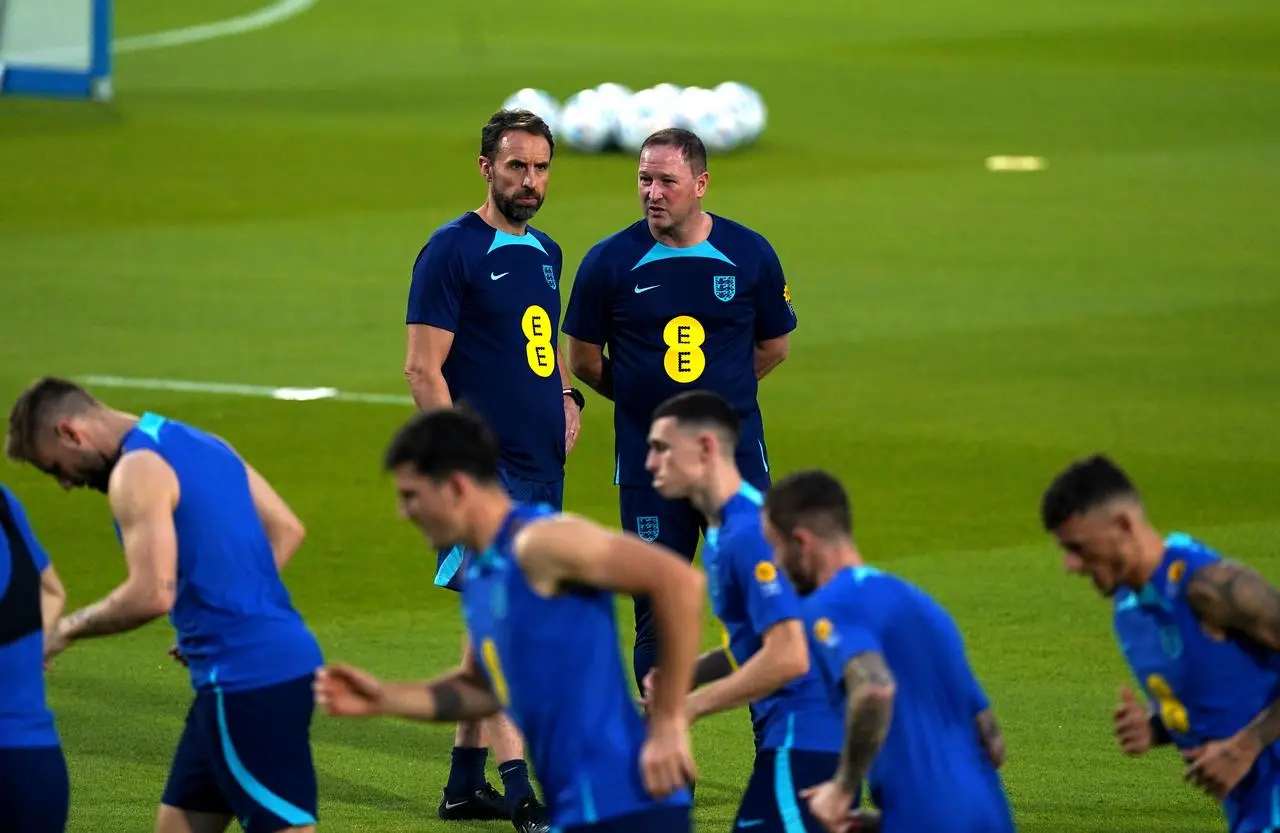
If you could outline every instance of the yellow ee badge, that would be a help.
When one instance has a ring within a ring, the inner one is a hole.
[[[814,636],[817,641],[824,644],[828,642],[833,634],[833,626],[830,620],[824,617],[819,619],[814,623],[813,630]]]
[[[789,284],[784,284],[783,295],[784,301],[790,304],[792,300],[792,296],[789,288]]]
[[[1176,560],[1170,566],[1167,573],[1167,580],[1170,585],[1177,584],[1185,574],[1186,568],[1186,563],[1182,560]]]
[[[776,580],[777,576],[776,568],[771,562],[765,561],[761,561],[755,566],[754,574],[757,581],[762,584],[767,584]]]

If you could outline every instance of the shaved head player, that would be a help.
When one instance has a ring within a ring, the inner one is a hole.
[[[701,209],[709,179],[706,149],[697,136],[686,130],[666,129],[649,136],[640,153],[637,184],[645,218],[593,246],[578,269],[565,316],[571,366],[578,378],[614,402],[616,466],[622,526],[645,540],[656,541],[692,560],[706,522],[687,500],[666,499],[655,490],[645,464],[653,410],[670,397],[690,389],[708,389],[728,399],[740,418],[740,435],[734,453],[744,481],[761,492],[769,486],[769,465],[756,384],[787,357],[788,335],[797,324],[778,256],[764,236],[738,223]],[[655,660],[655,636],[649,599],[635,599],[636,637],[633,660],[637,682],[642,681]]]
[[[490,424],[500,446],[500,476],[512,499],[562,507],[565,456],[576,440],[584,398],[571,386],[557,347],[562,250],[548,235],[528,225],[545,199],[555,140],[545,121],[525,110],[502,110],[482,128],[478,166],[487,186],[485,203],[436,229],[414,263],[407,315],[408,335],[406,373],[416,405],[424,411],[464,401]],[[499,714],[483,722],[458,723],[451,769],[438,812],[445,820],[510,818],[519,833],[543,833],[550,828],[530,785],[522,740],[507,716]],[[460,544],[440,553],[436,584],[457,591],[465,574],[466,551]],[[496,752],[506,800],[488,784],[485,773],[488,744]]]

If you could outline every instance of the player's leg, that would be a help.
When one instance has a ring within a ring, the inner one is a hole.
[[[219,786],[245,833],[311,833],[317,824],[318,787],[311,747],[310,731],[314,710],[313,676],[308,675],[257,689],[230,692],[214,691],[205,699],[212,704],[197,713],[203,736],[214,738],[219,752],[214,764]]]
[[[48,747],[0,749],[0,833],[61,833],[65,830],[68,816],[69,786],[65,758],[59,746]]]
[[[177,744],[155,823],[155,833],[223,833],[233,820],[231,808],[219,786],[215,770],[219,752],[213,744],[215,727],[206,727],[201,719],[201,711],[209,711],[212,704],[208,693],[198,693],[188,711],[183,731]]]
[[[564,828],[563,833],[692,833],[692,809],[688,806],[664,805],[591,824]]]
[[[661,544],[690,561],[694,559],[700,534],[697,515],[686,501],[666,500],[649,486],[637,487],[621,486],[619,494],[622,527],[644,540]],[[636,639],[633,654],[633,668],[638,686],[642,684],[644,677],[655,664],[657,657],[657,644],[650,600],[644,597],[634,597]],[[690,627],[701,628],[701,623],[690,623]]]
[[[500,820],[510,818],[502,797],[487,781],[485,774],[488,751],[482,720],[457,723],[448,777],[438,809],[438,816],[443,820]],[[461,589],[464,550],[459,546],[438,553],[438,568],[435,580],[436,585],[459,593]],[[463,658],[465,662],[468,643],[464,635],[463,646]]]
[[[839,755],[835,753],[789,749],[777,751],[772,759],[775,788],[775,799],[781,819],[796,819],[808,833],[824,833],[824,826],[811,814],[807,801],[799,800],[797,795],[807,789],[830,780],[839,766]],[[853,807],[859,807],[861,799],[861,788],[853,797]]]

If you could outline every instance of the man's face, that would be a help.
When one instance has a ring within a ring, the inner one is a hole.
[[[775,561],[781,568],[800,596],[807,596],[817,589],[817,562],[814,537],[803,529],[794,530],[790,535],[785,534],[771,522],[766,512],[762,509],[764,534],[774,553]]]
[[[704,431],[695,432],[682,429],[674,417],[663,417],[652,423],[649,435],[649,449],[646,459],[646,468],[653,476],[653,488],[666,499],[686,499],[706,478],[709,468],[710,455],[707,448],[710,432]]]
[[[709,175],[705,171],[695,176],[680,149],[668,146],[650,146],[643,149],[640,156],[638,175],[639,193],[646,218],[652,227],[661,231],[682,227],[701,210],[700,203],[705,193]]]
[[[1133,532],[1135,520],[1127,507],[1103,507],[1073,515],[1053,531],[1063,553],[1064,567],[1068,573],[1088,576],[1100,594],[1106,597],[1112,597],[1132,572],[1132,564],[1138,553],[1138,544]]]
[[[398,499],[398,507],[401,517],[412,522],[435,549],[443,549],[454,546],[462,538],[462,518],[459,489],[455,476],[439,482],[421,475],[411,464],[403,464],[395,468],[394,476]]]
[[[36,452],[30,461],[32,465],[52,477],[65,489],[90,488],[103,493],[107,493],[111,473],[119,458],[119,450],[109,454],[102,451],[94,444],[91,428],[87,421],[77,418],[60,421],[50,433],[37,443]]]
[[[500,137],[494,159],[481,159],[482,168],[490,180],[490,193],[495,206],[512,223],[527,223],[537,212],[545,199],[551,159],[551,146],[544,137],[520,130],[509,130]]]

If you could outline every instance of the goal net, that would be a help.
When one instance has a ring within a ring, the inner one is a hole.
[[[21,95],[39,97],[110,99],[111,95],[111,0],[0,0],[0,95]]]

